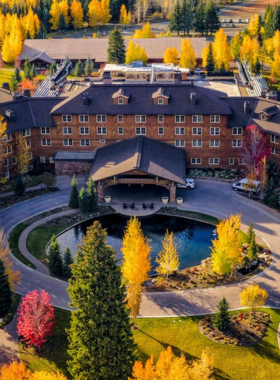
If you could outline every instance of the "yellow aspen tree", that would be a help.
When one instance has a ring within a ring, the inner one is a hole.
[[[165,50],[164,55],[164,63],[172,63],[176,65],[178,62],[178,58],[179,54],[178,50],[175,47],[171,48],[169,47]]]
[[[104,25],[105,24],[109,22],[111,18],[110,9],[110,0],[102,0],[100,1],[101,5],[101,18],[100,23]]]
[[[6,155],[5,152],[5,145],[6,145],[5,141],[6,131],[7,131],[6,124],[3,120],[4,120],[3,116],[1,114],[0,116],[0,168],[1,166],[0,173],[4,163],[4,159]]]
[[[156,269],[157,273],[166,275],[167,279],[169,275],[173,273],[175,270],[179,268],[180,264],[175,241],[174,240],[174,236],[173,232],[169,233],[167,229],[163,242],[163,250],[159,253],[157,259],[156,257],[156,261],[159,265]]]
[[[57,1],[58,0],[53,0],[49,13],[51,17],[50,19],[51,29],[53,30],[57,30],[58,28],[59,20],[61,12],[59,5]]]
[[[40,28],[40,22],[38,17],[36,13],[35,15],[32,9],[33,8],[29,8],[27,15],[23,16],[22,19],[22,24],[26,37],[29,33],[30,38],[34,38],[38,32]]]
[[[151,27],[149,22],[148,22],[144,25],[143,25],[142,29],[137,29],[134,34],[133,38],[153,38],[154,36],[152,32]]]
[[[203,48],[202,53],[202,63],[203,67],[206,67],[207,65],[207,58],[210,44],[208,44]]]
[[[129,11],[128,13],[126,7],[123,3],[120,10],[120,19],[119,21],[121,25],[129,25],[131,21],[131,14]]]
[[[201,359],[199,360],[195,360],[189,370],[190,378],[192,380],[204,380],[213,379],[212,374],[213,376],[214,370],[213,365],[213,361],[212,359],[205,350],[203,350],[201,355]]]
[[[1,12],[0,14],[0,46],[2,46],[6,33],[5,28],[5,21],[6,17]]]
[[[129,283],[126,285],[127,295],[127,307],[130,311],[130,315],[133,319],[133,323],[134,323],[137,316],[139,314],[140,306],[142,299],[142,292],[143,290],[141,284],[135,283]]]
[[[32,375],[30,379],[31,380],[67,380],[67,379],[62,373],[58,372],[37,371],[35,371]]]
[[[76,29],[81,29],[83,24],[84,14],[83,9],[81,3],[77,0],[73,0],[71,5],[70,7],[72,22],[73,27]]]
[[[196,59],[194,50],[192,46],[189,38],[187,38],[182,40],[180,58],[180,66],[183,68],[189,68],[191,71],[194,70],[194,69],[196,65]]]
[[[91,27],[94,27],[100,24],[101,16],[101,5],[99,1],[97,0],[93,0],[89,3],[88,8],[88,20]]]
[[[232,59],[235,60],[240,58],[240,50],[242,42],[242,38],[240,34],[241,33],[236,33],[234,37],[231,39],[230,46],[230,54]]]
[[[0,368],[0,376],[1,380],[30,380],[32,373],[27,369],[25,364],[22,362],[15,361],[8,364],[3,364]]]
[[[275,53],[280,54],[280,31],[278,30],[277,29],[273,37],[268,39],[264,42],[265,48],[267,53],[268,53],[272,58]]]
[[[2,57],[4,61],[4,62],[9,63],[13,62],[13,57],[11,47],[10,36],[8,35],[6,35],[3,42],[2,49]]]
[[[260,31],[260,23],[259,16],[258,14],[254,14],[254,15],[250,17],[250,21],[248,27],[249,32],[251,37],[257,37]]]
[[[13,264],[11,260],[9,255],[10,253],[9,245],[5,235],[4,231],[0,226],[0,258],[4,263],[5,267],[5,271],[8,276],[8,278],[11,289],[15,289],[16,284],[20,281],[21,277],[20,271],[15,271],[13,268]]]
[[[128,45],[128,47],[126,53],[126,57],[125,62],[126,64],[130,64],[134,61],[143,61],[143,64],[146,65],[148,60],[148,57],[144,47],[140,48],[139,44],[135,44],[132,39]]]
[[[230,54],[229,45],[227,41],[227,36],[223,28],[220,28],[215,34],[214,41],[212,45],[213,49],[213,52],[214,60],[218,68],[220,69],[224,67],[227,71],[229,69],[230,59]]]
[[[256,38],[251,39],[248,35],[244,37],[240,50],[240,58],[245,60],[251,65],[255,63],[259,55],[260,46]]]
[[[274,77],[278,79],[280,79],[280,55],[278,52],[274,54],[274,59],[272,63],[271,64],[271,75]]]
[[[63,0],[58,3],[58,4],[60,11],[59,17],[61,13],[62,14],[64,15],[65,22],[67,27],[68,27],[70,20],[69,13],[69,9],[68,0]]]
[[[17,154],[17,169],[18,173],[22,175],[23,174],[27,171],[28,167],[29,159],[30,159],[29,152],[29,148],[26,143],[26,139],[20,134],[18,134]]]
[[[268,295],[266,291],[258,286],[259,285],[253,285],[253,284],[246,288],[239,294],[241,306],[247,307],[251,308],[252,311],[254,316],[257,308],[264,306],[266,301],[268,297]]]
[[[221,221],[217,226],[217,239],[212,240],[213,247],[211,247],[212,267],[214,272],[220,275],[229,275],[237,264],[241,261],[241,248],[239,228],[241,223],[241,214],[232,215],[228,218]]]

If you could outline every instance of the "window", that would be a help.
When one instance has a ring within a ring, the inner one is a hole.
[[[90,140],[88,139],[81,139],[80,141],[80,145],[83,146],[90,146]]]
[[[11,141],[11,133],[7,133],[4,137],[4,142]]]
[[[158,104],[163,104],[163,99],[161,98],[158,99]]]
[[[49,158],[49,163],[53,164],[54,162],[54,157],[52,156],[50,157]]]
[[[175,135],[185,135],[185,128],[183,127],[175,127]]]
[[[80,134],[87,134],[88,136],[89,132],[89,127],[80,127]]]
[[[8,178],[9,178],[9,171],[6,171],[5,173],[5,177]]]
[[[193,140],[192,142],[192,146],[195,147],[202,147],[202,140]]]
[[[29,160],[33,159],[33,152],[29,152]]]
[[[106,135],[107,133],[107,128],[105,127],[97,127],[97,134],[100,135]]]
[[[11,153],[12,151],[12,147],[9,145],[4,148],[4,151],[7,155],[7,153]]]
[[[46,162],[45,157],[46,156],[40,156],[40,163],[44,163],[43,164]]]
[[[164,116],[162,115],[158,115],[158,121],[159,123],[163,123],[164,121]]]
[[[175,140],[175,146],[178,147],[184,147],[185,145],[185,140]]]
[[[66,135],[70,134],[71,136],[72,132],[72,127],[63,127],[63,134]]]
[[[63,141],[63,145],[66,146],[73,146],[73,139],[64,139]]]
[[[159,127],[158,130],[158,135],[164,135],[164,128],[163,127]]]
[[[138,123],[146,123],[146,115],[135,115],[135,122]]]
[[[101,139],[100,138],[99,143],[104,144],[105,144],[106,140],[105,139]]]
[[[278,155],[279,151],[279,149],[273,147],[272,149],[271,147],[271,153],[274,155]]]
[[[124,133],[124,128],[122,127],[118,127],[118,135],[123,135]]]
[[[278,144],[279,140],[279,137],[275,135],[271,135],[270,137],[270,141],[273,143],[274,143]]]
[[[239,157],[238,163],[239,165],[243,165],[244,163],[244,159],[240,158]]]
[[[89,121],[89,115],[79,115],[79,121],[83,123],[88,123]]]
[[[62,115],[62,122],[72,122],[72,115]]]
[[[243,130],[242,129],[241,127],[235,127],[234,129],[233,127],[232,134],[235,135],[242,135]]]
[[[218,140],[210,140],[209,142],[209,146],[212,147],[219,147],[219,145],[220,141]]]
[[[234,165],[234,158],[229,158],[229,165]]]
[[[195,123],[201,123],[202,121],[202,115],[193,115],[192,118],[192,122]]]
[[[106,123],[106,115],[96,115],[96,121],[99,123]]]
[[[202,128],[200,127],[193,127],[192,130],[192,134],[195,135],[202,135]]]
[[[261,114],[261,120],[265,120],[265,115],[263,114]]]
[[[220,128],[218,127],[211,127],[210,130],[210,135],[219,135],[220,133]]]
[[[4,160],[4,166],[7,167],[9,166],[9,161],[6,157]]]
[[[232,147],[242,147],[242,140],[232,140]]]
[[[118,104],[120,104],[120,105],[124,103],[124,102],[123,98],[119,98],[118,100]]]
[[[220,115],[210,115],[210,122],[213,123],[220,123]]]
[[[27,147],[30,148],[31,146],[31,141],[30,140],[26,140],[26,149]]]
[[[178,123],[184,123],[185,121],[185,116],[183,115],[175,115],[175,122]]]
[[[118,115],[118,123],[123,123],[123,115]]]
[[[219,158],[209,158],[209,164],[216,165],[220,164],[219,163]]]
[[[146,135],[146,128],[144,127],[136,127],[136,135]]]
[[[41,134],[50,134],[50,127],[41,127]]]
[[[22,135],[23,137],[30,136],[30,128],[29,128],[22,130]]]
[[[41,145],[44,146],[51,146],[51,140],[49,139],[42,139],[41,141]]]
[[[201,164],[202,163],[202,159],[200,158],[191,158],[191,164]]]

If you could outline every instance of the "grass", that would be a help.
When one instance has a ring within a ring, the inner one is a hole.
[[[206,214],[196,212],[180,210],[174,207],[162,207],[156,214],[170,215],[173,216],[183,217],[207,223],[214,225],[216,225],[221,221],[217,218]]]
[[[13,71],[10,71],[3,69],[1,70],[0,71],[0,84],[4,83],[5,82],[10,82],[10,79],[13,73]]]
[[[200,333],[197,326],[198,321],[204,317],[196,317],[137,319],[136,323],[139,327],[139,330],[134,331],[134,339],[137,346],[138,359],[145,362],[150,355],[153,354],[156,362],[161,351],[165,350],[169,345],[172,347],[174,354],[179,355],[183,351],[188,359],[196,358],[200,357],[202,350],[205,349],[210,353],[214,361],[215,375],[217,380],[243,380],[252,379],[257,380],[278,379],[280,367],[280,354],[277,342],[277,328],[280,321],[280,310],[266,309],[262,309],[271,315],[271,322],[266,336],[261,343],[253,347],[237,347],[227,346],[217,343],[211,341]],[[34,354],[34,350],[28,349],[28,352],[21,350],[20,353],[21,357],[31,370],[61,370],[67,375],[66,367],[67,353],[67,340],[65,328],[69,328],[70,312],[58,309],[55,309],[57,319],[56,334],[46,345],[45,349],[46,353],[44,358]]]
[[[19,238],[21,234],[28,226],[28,224],[24,223],[19,223],[11,232],[9,238],[9,245],[12,252],[15,257],[24,264],[30,267],[31,268],[36,269],[36,266],[23,256],[20,251],[18,246]]]
[[[26,182],[25,180],[25,187],[26,189],[32,187],[39,185],[41,182],[42,176],[32,176],[34,177],[30,177]],[[13,180],[12,182],[8,182],[0,187],[3,189],[0,192],[0,194],[3,194],[12,191],[14,191],[14,186],[15,184]]]

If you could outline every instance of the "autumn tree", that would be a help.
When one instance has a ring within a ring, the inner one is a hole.
[[[134,61],[142,61],[144,65],[146,65],[148,60],[148,57],[144,48],[145,47],[140,48],[139,44],[135,44],[133,40],[130,40],[128,46],[126,53],[125,63],[128,64],[132,63]]]
[[[110,34],[108,43],[107,58],[108,63],[110,63],[121,64],[125,62],[125,53],[126,49],[125,48],[124,39],[122,35],[117,27],[116,26]]]
[[[29,152],[29,148],[27,145],[26,140],[21,134],[18,135],[17,152],[17,172],[22,175],[26,172],[27,172],[29,160],[30,158]]]
[[[246,35],[244,38],[240,48],[240,57],[245,60],[251,65],[252,65],[256,62],[257,58],[259,55],[260,46],[258,41],[255,37],[251,39],[249,35]]]
[[[240,59],[240,50],[242,43],[243,39],[241,35],[241,33],[236,33],[234,37],[231,39],[230,44],[230,54],[233,60]]]
[[[120,24],[125,25],[129,25],[131,22],[131,13],[128,11],[127,10],[125,4],[122,4],[120,11],[120,21],[119,19]]]
[[[174,242],[174,237],[173,232],[169,233],[170,232],[166,231],[164,239],[162,245],[163,243],[163,250],[161,251],[156,259],[156,261],[159,265],[156,269],[157,273],[166,275],[167,279],[169,275],[173,273],[175,270],[179,268],[180,264],[175,241]]]
[[[174,47],[171,48],[169,47],[165,50],[163,58],[164,63],[174,63],[172,64],[177,65],[178,63],[178,58],[179,54],[178,50]]]
[[[230,60],[230,56],[229,45],[227,41],[227,36],[223,28],[220,28],[215,34],[213,45],[213,53],[215,61],[215,63],[218,69],[221,69],[223,66],[227,71],[229,68]]]
[[[150,38],[154,37],[152,32],[151,27],[149,22],[145,23],[140,31],[139,29],[135,30],[135,32],[133,36],[133,38]]]
[[[66,29],[68,26],[70,21],[69,12],[69,8],[68,1],[66,0],[60,0],[58,4],[60,12],[60,16],[62,14],[64,17],[65,22],[66,26]]]
[[[180,66],[184,68],[189,68],[190,71],[194,70],[194,69],[196,65],[196,59],[194,50],[189,39],[190,38],[187,38],[182,40],[180,58]]]
[[[110,1],[108,0],[103,0],[97,1],[99,0],[93,0],[89,3],[88,8],[88,18],[90,26],[94,27],[98,25],[103,25],[109,22],[111,18],[110,9]]]
[[[265,155],[259,162],[260,181],[260,196],[262,201],[264,196],[264,191],[266,187],[268,181],[267,168],[267,158]]]
[[[33,12],[32,8],[29,8],[28,13],[24,16],[22,17],[21,21],[25,35],[32,39],[35,38],[35,37],[39,31],[40,27],[40,22],[39,18],[37,14]]]
[[[241,249],[240,236],[239,229],[241,221],[241,215],[232,215],[226,219],[221,221],[217,226],[217,239],[212,240],[213,247],[211,247],[212,267],[213,271],[221,275],[229,275],[237,264],[241,261]]]
[[[260,31],[261,25],[260,21],[259,16],[258,14],[255,14],[250,17],[250,21],[248,26],[248,30],[251,37],[257,37],[259,35]]]
[[[29,369],[27,369],[25,364],[21,361],[20,362],[16,361],[12,361],[14,362],[3,364],[0,368],[0,376],[1,380],[28,380],[31,378],[32,374]]]
[[[255,313],[257,308],[264,306],[268,297],[268,295],[266,291],[258,286],[259,285],[253,285],[253,284],[246,288],[239,294],[241,306],[252,308],[251,309],[255,318]]]
[[[16,270],[15,271],[13,267],[13,263],[11,260],[9,255],[10,253],[9,245],[5,234],[3,228],[0,228],[0,260],[2,260],[4,264],[5,268],[5,272],[8,276],[9,283],[12,290],[14,290],[16,285],[20,280],[21,276],[20,271]]]
[[[7,127],[7,123],[5,121],[4,123],[4,118],[0,113],[0,169],[2,169],[4,164],[4,160],[6,156],[5,150],[6,142]],[[2,171],[3,170],[0,170],[0,174]]]
[[[73,0],[71,4],[70,8],[72,23],[74,29],[81,29],[83,24],[84,14],[83,8],[79,0]]]
[[[78,184],[75,175],[74,175],[71,182],[71,192],[69,201],[68,206],[75,209],[75,208],[79,208],[79,197]]]
[[[125,289],[121,282],[121,274],[116,259],[114,250],[106,244],[107,235],[97,220],[87,230],[86,234],[79,245],[74,264],[72,266],[72,277],[69,281],[69,286],[68,290],[72,306],[70,327],[68,331],[69,347],[68,353],[72,357],[68,362],[68,369],[73,378],[87,380],[109,380],[113,379],[126,380],[131,371],[135,359],[133,342],[128,313],[124,303],[125,297]]]
[[[61,249],[60,245],[54,235],[53,234],[49,248],[48,257],[48,265],[51,275],[56,276],[62,276],[63,267],[63,263],[61,253]]]
[[[215,315],[213,319],[213,322],[216,327],[221,331],[225,331],[229,330],[231,324],[231,320],[230,315],[228,310],[229,308],[229,304],[225,298],[226,297],[223,297],[218,306],[218,311]]]
[[[54,30],[58,30],[59,20],[61,12],[60,10],[59,3],[58,4],[57,0],[53,0],[49,13],[51,17],[49,21],[51,25],[51,29]]]
[[[52,336],[54,332],[55,318],[54,309],[51,302],[51,298],[45,290],[37,291],[39,290],[33,290],[23,297],[19,308],[17,326],[18,335],[21,336],[23,341],[29,346],[40,347],[46,342],[47,338]]]
[[[9,312],[12,302],[12,300],[11,295],[12,295],[9,282],[7,273],[6,273],[4,264],[3,260],[0,259],[0,318],[2,318]]]

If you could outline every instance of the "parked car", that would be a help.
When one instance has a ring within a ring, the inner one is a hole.
[[[186,183],[184,184],[177,184],[177,187],[180,188],[190,189],[194,189],[195,185],[195,181],[194,179],[186,178]]]
[[[249,184],[249,180],[245,178],[239,181],[234,182],[232,185],[232,187],[235,191],[240,190],[247,191],[255,193],[258,193],[260,190],[260,181],[251,181],[251,184]]]
[[[225,18],[224,20],[223,18],[222,23],[226,23],[227,22]]]
[[[234,22],[232,21],[234,20],[230,18],[228,21],[230,23]]]
[[[237,23],[242,23],[242,19],[241,18],[237,18]]]
[[[232,22],[231,27],[235,27],[235,23],[234,25]]]
[[[222,25],[225,27],[226,27],[229,25],[227,24]]]
[[[246,23],[249,23],[250,22],[250,18],[247,18],[246,21]]]

